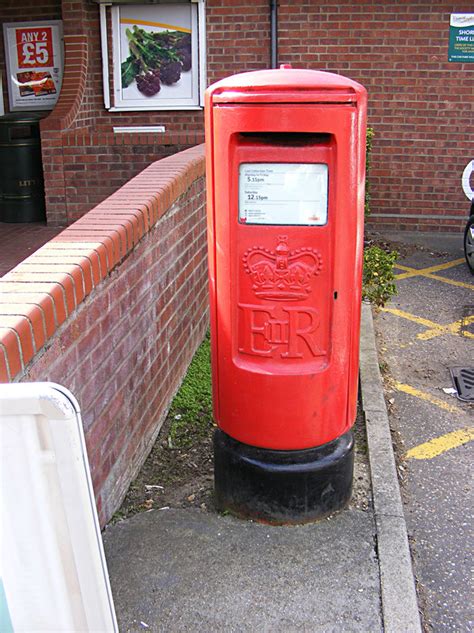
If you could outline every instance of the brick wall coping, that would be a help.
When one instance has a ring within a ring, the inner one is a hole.
[[[197,178],[203,176],[205,171],[204,146],[200,145],[155,162],[133,178],[116,192],[54,238],[0,279],[0,382],[11,382],[21,374],[32,359],[86,298],[113,270],[167,211],[177,198],[183,194]]]

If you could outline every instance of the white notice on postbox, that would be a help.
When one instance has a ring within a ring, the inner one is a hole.
[[[326,224],[328,203],[328,165],[323,163],[242,163],[239,167],[239,222],[251,224],[290,225],[311,225],[320,226]]]

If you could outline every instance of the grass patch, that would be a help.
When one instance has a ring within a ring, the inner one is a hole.
[[[212,424],[212,397],[210,351],[210,338],[208,333],[198,349],[189,367],[185,378],[171,405],[168,416],[170,423],[168,441],[170,448],[188,448],[201,439],[208,433],[210,424]]]

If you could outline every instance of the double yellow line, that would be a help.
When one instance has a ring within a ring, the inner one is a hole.
[[[454,280],[435,274],[435,273],[466,263],[463,257],[449,262],[421,269],[416,269],[399,264],[396,264],[396,268],[406,271],[395,276],[395,280],[401,280],[418,276],[428,277],[452,285],[472,290],[474,290],[474,285],[464,282]]]
[[[474,440],[474,427],[466,427],[440,436],[412,448],[404,455],[408,459],[431,459],[449,450],[456,448]],[[474,338],[474,334],[461,330],[474,322],[474,314],[449,324],[442,325],[425,318],[419,317],[404,311],[392,308],[383,308],[386,312],[415,323],[427,329],[415,337],[419,340],[429,340],[445,334],[454,335],[462,335],[467,338]],[[453,261],[417,270],[413,268],[397,264],[397,268],[406,271],[395,276],[396,280],[401,280],[420,276],[437,280],[452,285],[474,291],[474,285],[451,279],[435,274],[442,271],[464,263],[464,259],[460,258]],[[462,409],[454,405],[404,383],[393,382],[394,389],[422,400],[455,415],[460,415],[464,413]]]
[[[474,439],[474,428],[468,426],[468,428],[457,430],[446,434],[419,445],[407,451],[405,457],[408,459],[431,459],[447,451],[465,444]]]
[[[447,451],[465,444],[474,439],[474,427],[467,427],[443,435],[421,444],[407,451],[405,455],[406,459],[431,459]],[[464,413],[462,409],[454,405],[448,403],[427,393],[406,384],[395,381],[392,386],[398,391],[402,392],[430,403],[443,410],[460,416]]]
[[[430,340],[438,336],[446,334],[455,335],[463,335],[464,337],[474,339],[474,334],[461,330],[474,323],[474,314],[449,324],[442,325],[425,318],[417,316],[407,312],[393,308],[383,308],[383,311],[413,322],[426,328],[426,332],[420,333],[415,337],[419,340]],[[464,282],[449,279],[435,274],[437,272],[451,268],[466,262],[462,257],[453,261],[421,269],[416,269],[399,264],[395,265],[400,269],[406,271],[395,276],[395,279],[398,281],[419,276],[434,279],[456,286],[465,288],[470,290],[474,290],[474,285]]]
[[[464,337],[474,339],[474,334],[466,331],[461,332],[461,329],[473,323],[474,323],[474,314],[449,324],[443,325],[436,323],[428,319],[423,318],[404,311],[393,308],[382,308],[383,311],[413,322],[428,328],[425,332],[417,334],[416,338],[420,340],[429,340],[444,334],[458,335],[462,334]]]

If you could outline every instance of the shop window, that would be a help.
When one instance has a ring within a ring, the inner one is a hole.
[[[150,4],[111,4],[112,70],[109,66],[106,6],[101,4],[102,53],[104,68],[104,105],[112,111],[197,109],[202,107],[205,84],[205,31],[204,0]]]

